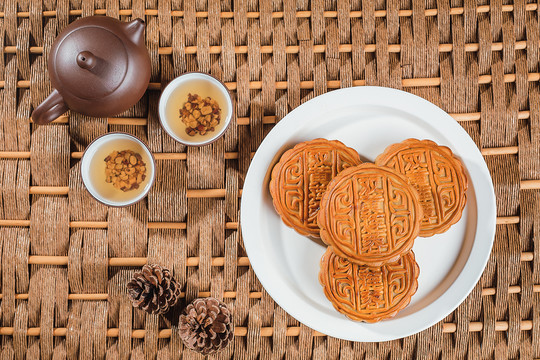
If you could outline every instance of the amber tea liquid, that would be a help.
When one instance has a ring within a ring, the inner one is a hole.
[[[110,201],[117,202],[123,202],[131,200],[143,193],[151,178],[151,160],[146,153],[144,148],[138,143],[129,139],[123,139],[113,138],[101,145],[96,151],[90,162],[90,180],[93,187],[100,196]],[[106,166],[105,158],[115,150],[119,152],[123,150],[130,150],[140,155],[146,167],[145,180],[140,184],[138,189],[129,190],[125,192],[114,187],[112,183],[107,183],[105,170]]]
[[[187,142],[194,142],[204,141],[209,138],[213,137],[221,132],[226,123],[226,117],[230,111],[226,95],[208,80],[194,78],[185,82],[182,87],[172,92],[166,104],[165,113],[168,125],[175,134]],[[193,136],[189,136],[186,132],[186,126],[181,119],[180,112],[187,100],[190,93],[193,95],[198,95],[202,98],[210,97],[216,101],[221,109],[220,114],[220,122],[215,126],[214,131],[208,131],[203,135],[197,134]]]

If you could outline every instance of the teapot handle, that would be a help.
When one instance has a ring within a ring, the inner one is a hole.
[[[33,111],[31,117],[36,124],[40,125],[44,125],[50,123],[68,110],[68,108],[63,98],[59,92],[55,88],[52,93]]]

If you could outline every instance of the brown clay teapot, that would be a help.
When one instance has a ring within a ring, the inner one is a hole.
[[[38,124],[48,124],[69,109],[88,116],[103,117],[114,116],[130,108],[145,94],[150,78],[150,59],[145,45],[144,36],[145,25],[143,20],[137,19],[130,22],[123,22],[110,17],[92,16],[79,19],[66,27],[59,35],[51,47],[48,64],[48,69],[53,91],[32,113],[32,120]]]

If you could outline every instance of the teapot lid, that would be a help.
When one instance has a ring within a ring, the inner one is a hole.
[[[93,100],[105,97],[115,91],[123,83],[128,67],[128,54],[122,40],[114,33],[106,28],[90,24],[86,26],[77,27],[59,39],[49,61],[49,71],[55,87],[62,92],[67,92],[81,99]]]

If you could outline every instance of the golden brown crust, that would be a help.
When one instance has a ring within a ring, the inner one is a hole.
[[[342,170],[361,163],[358,153],[337,140],[316,139],[300,143],[284,153],[277,164],[273,168],[269,187],[275,209],[287,226],[291,227],[301,234],[319,238],[319,228],[316,222],[320,199],[329,181]]]
[[[391,145],[380,155],[376,159],[376,164],[390,167],[406,176],[419,193],[424,216],[420,224],[420,231],[419,236],[426,237],[447,231],[451,226],[459,221],[466,203],[466,193],[468,182],[464,167],[461,162],[448,147],[438,145],[432,141],[428,140],[409,139],[400,143]]]
[[[418,194],[405,177],[389,168],[380,166],[370,163],[365,163],[358,166],[349,168],[343,171],[330,182],[320,204],[320,209],[318,217],[321,238],[326,244],[331,246],[336,254],[358,264],[380,265],[384,263],[394,261],[411,249],[420,229],[419,224],[422,214]]]
[[[319,280],[323,288],[325,295],[337,311],[344,314],[349,318],[353,320],[373,323],[393,317],[410,303],[411,297],[417,292],[419,269],[412,251],[405,254],[396,261],[380,266],[358,265],[336,255],[329,247],[321,259],[320,266]]]

